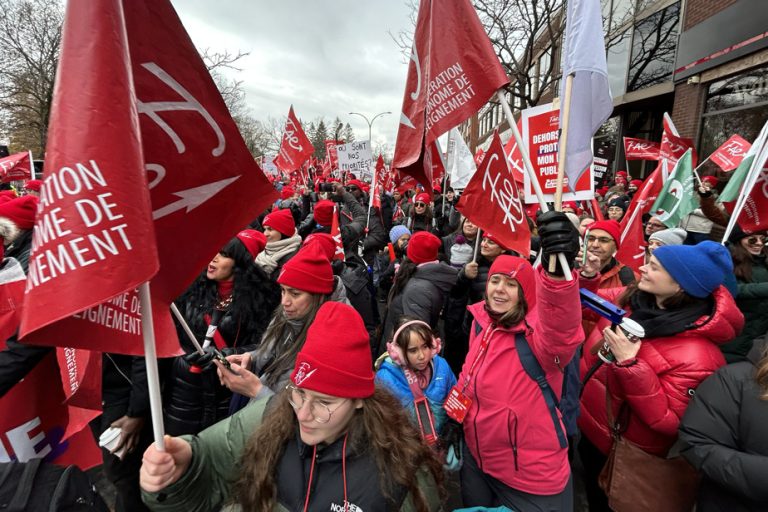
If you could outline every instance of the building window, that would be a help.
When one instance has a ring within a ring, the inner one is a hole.
[[[680,13],[680,2],[656,12],[639,22],[634,26],[632,47],[629,70],[629,77],[626,89],[631,92],[672,80],[679,29]]]
[[[631,30],[626,30],[623,32],[609,36],[606,42],[607,48],[607,65],[609,85],[612,96],[615,97],[622,95],[626,92],[627,78],[629,63],[629,56],[631,37]]]
[[[539,57],[538,64],[538,71],[537,90],[542,93],[551,80],[552,75],[551,71],[552,59],[552,47],[550,47]]]

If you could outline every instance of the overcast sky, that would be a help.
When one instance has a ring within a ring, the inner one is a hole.
[[[391,152],[394,147],[407,69],[400,51],[388,33],[411,32],[410,9],[404,0],[370,1],[340,0],[283,0],[278,2],[259,0],[173,0],[173,4],[195,45],[215,51],[246,51],[251,53],[236,64],[243,70],[231,76],[243,81],[247,99],[257,119],[285,116],[291,103],[299,117],[307,123],[318,116],[324,116],[329,122],[337,116],[345,123],[350,122],[358,140],[368,139],[368,125],[361,117],[347,114],[353,111],[360,112],[370,119],[379,112],[392,111],[391,115],[380,116],[373,124],[373,143],[386,142]]]

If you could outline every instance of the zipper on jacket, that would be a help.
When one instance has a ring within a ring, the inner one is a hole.
[[[517,418],[515,413],[511,411],[508,414],[508,438],[509,442],[512,447],[514,462],[515,471],[519,471],[518,460],[518,448],[517,443],[518,439],[517,432]],[[514,416],[514,437],[510,430],[509,421]]]

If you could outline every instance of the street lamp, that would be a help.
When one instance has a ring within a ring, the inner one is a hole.
[[[369,129],[369,142],[372,150],[372,139],[371,130],[373,122],[379,117],[388,114],[392,112],[388,111],[386,112],[382,112],[377,114],[369,121],[368,117],[360,113],[354,112],[350,112],[349,115],[356,115],[360,116],[367,122]]]

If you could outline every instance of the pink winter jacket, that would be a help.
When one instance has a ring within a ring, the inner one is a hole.
[[[559,398],[562,390],[563,370],[584,338],[581,323],[578,278],[570,282],[551,280],[540,267],[536,272],[536,291],[523,289],[529,309],[524,321],[509,329],[493,326],[482,301],[467,307],[482,330],[478,334],[474,323],[470,334],[469,349],[458,383],[460,388],[465,384],[487,328],[493,329],[487,351],[476,367],[465,393],[473,401],[463,424],[467,446],[482,471],[514,489],[537,495],[552,495],[561,492],[568,482],[570,471],[566,448],[560,448],[554,425],[540,388],[525,372],[515,348],[515,333],[525,332],[527,341],[545,372],[549,383]]]

